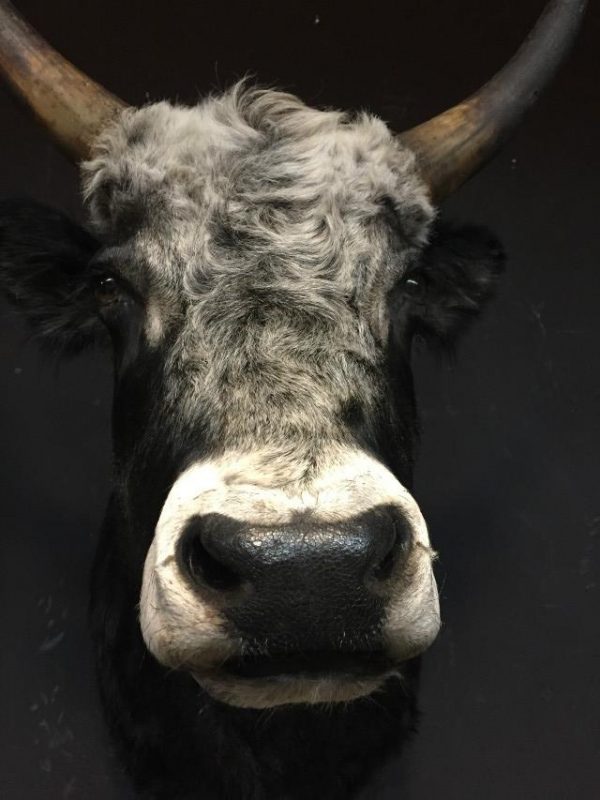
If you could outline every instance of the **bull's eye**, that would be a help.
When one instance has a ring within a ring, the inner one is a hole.
[[[117,301],[120,296],[120,288],[118,282],[113,276],[107,275],[102,275],[97,278],[94,284],[94,294],[97,301],[102,305],[108,305]]]
[[[413,275],[405,278],[403,284],[404,292],[411,297],[417,299],[421,299],[425,292],[425,284],[423,280]]]

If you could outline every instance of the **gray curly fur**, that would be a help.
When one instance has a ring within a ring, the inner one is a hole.
[[[213,438],[222,448],[251,446],[257,439],[294,453],[311,442],[344,438],[338,412],[347,402],[360,403],[367,413],[377,399],[380,365],[389,324],[386,300],[390,289],[414,261],[426,241],[433,216],[426,189],[417,174],[413,155],[401,146],[381,120],[364,112],[355,115],[311,109],[290,94],[237,86],[190,109],[163,102],[126,112],[99,139],[93,159],[83,166],[84,190],[96,232],[108,246],[105,255],[145,298],[147,310],[146,337],[152,346],[169,338],[168,373],[172,375],[173,402],[185,417],[201,405],[211,422]]]

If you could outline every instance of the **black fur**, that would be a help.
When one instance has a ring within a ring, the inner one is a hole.
[[[100,245],[91,235],[60,212],[30,200],[6,200],[0,202],[0,288],[10,301],[20,308],[43,344],[67,352],[76,352],[92,342],[102,332],[88,279],[90,261]]]
[[[484,228],[474,226],[460,227],[440,221],[435,228],[430,243],[424,251],[417,265],[405,275],[394,297],[394,315],[396,323],[411,335],[418,335],[434,346],[452,349],[461,335],[465,332],[495,291],[498,279],[504,268],[505,257],[501,244]]]

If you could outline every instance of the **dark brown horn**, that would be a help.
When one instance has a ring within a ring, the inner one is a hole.
[[[514,57],[483,87],[464,101],[424,123],[401,134],[400,140],[416,154],[423,178],[429,186],[433,200],[440,201],[456,189],[490,159],[511,133],[527,110],[550,81],[569,51],[580,25],[587,0],[552,0],[548,4],[534,29]]]
[[[127,106],[123,102],[83,74],[51,47],[22,19],[8,0],[0,0],[0,71],[15,91],[33,111],[36,116],[67,154],[76,161],[88,158],[93,141],[102,128]]]

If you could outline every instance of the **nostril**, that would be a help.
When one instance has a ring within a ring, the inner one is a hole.
[[[377,561],[372,572],[372,576],[376,581],[381,582],[390,578],[399,560],[408,547],[411,536],[410,527],[402,520],[395,517],[390,527],[383,538],[384,543],[379,552]]]
[[[180,565],[196,585],[208,586],[219,591],[230,591],[239,587],[242,582],[241,576],[233,569],[218,558],[215,554],[211,553],[202,537],[202,533],[197,523],[193,529],[188,531],[182,540],[180,547]]]
[[[375,567],[373,574],[374,578],[378,581],[384,581],[390,577],[394,568],[396,557],[396,548],[394,543],[389,551],[379,563]]]

